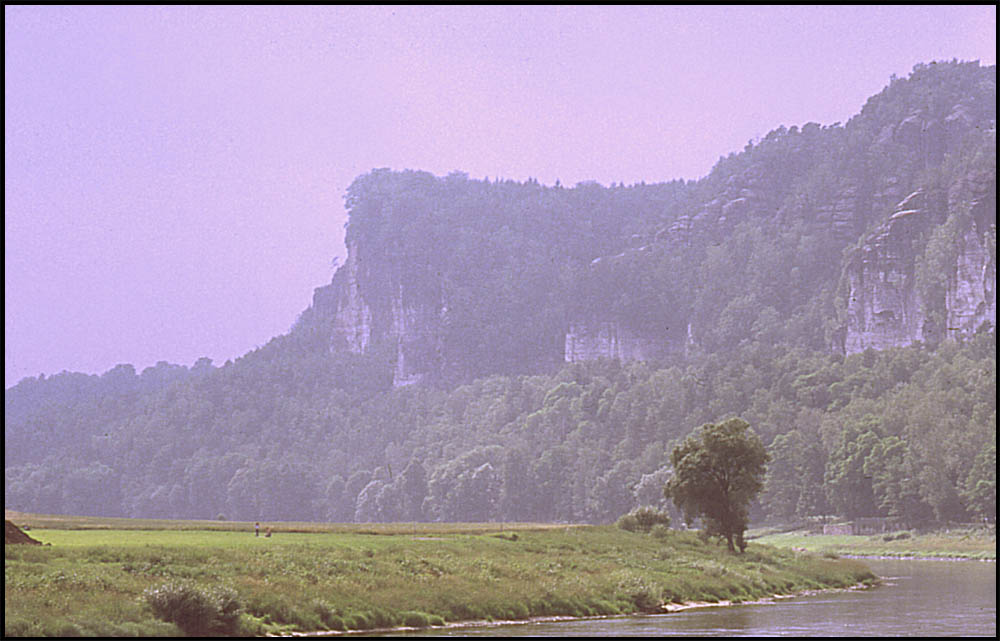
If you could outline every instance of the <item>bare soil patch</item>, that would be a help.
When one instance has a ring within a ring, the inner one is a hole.
[[[5,520],[5,544],[21,544],[42,545],[42,543],[32,538],[9,520]]]

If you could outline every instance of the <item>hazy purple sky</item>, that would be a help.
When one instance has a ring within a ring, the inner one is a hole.
[[[5,7],[5,388],[25,377],[70,370],[99,374],[122,362],[142,369],[162,360],[187,365],[206,355],[220,365],[285,332],[310,302],[313,289],[330,281],[333,257],[343,257],[343,192],[356,176],[377,167],[542,181],[628,183],[702,178],[718,159],[780,125],[845,122],[895,74],[905,78],[916,63],[957,58],[996,64],[996,6],[825,7],[589,7],[342,7],[338,6],[274,7]]]

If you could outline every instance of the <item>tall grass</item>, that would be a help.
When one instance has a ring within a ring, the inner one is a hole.
[[[468,620],[502,620],[554,615],[597,616],[662,610],[664,602],[746,600],[820,587],[844,587],[875,578],[861,563],[826,559],[752,544],[744,555],[730,555],[722,544],[700,541],[694,533],[659,530],[656,536],[607,527],[521,526],[410,525],[376,535],[368,525],[292,532],[276,528],[273,538],[255,537],[251,528],[193,530],[178,526],[160,530],[32,528],[31,536],[51,546],[5,546],[5,633],[9,635],[106,635],[177,636],[193,629],[180,623],[170,608],[222,612],[215,595],[228,595],[225,613],[239,612],[228,633],[255,634],[318,630],[364,630],[398,626],[423,627]],[[169,594],[158,607],[152,594]]]

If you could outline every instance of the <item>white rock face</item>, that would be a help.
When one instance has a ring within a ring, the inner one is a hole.
[[[929,214],[922,208],[913,208],[916,194],[912,194],[897,205],[896,211],[862,248],[847,273],[849,287],[848,314],[844,351],[848,354],[857,353],[869,348],[878,350],[909,345],[917,341],[936,341],[942,336],[931,334],[926,326],[925,306],[915,286],[912,264],[913,257],[906,255],[907,248],[906,237]],[[954,268],[950,270],[945,295],[947,326],[944,336],[951,338],[974,333],[985,320],[996,324],[996,268],[975,226],[971,224],[961,236]]]
[[[909,257],[905,255],[906,247],[905,238],[913,226],[920,224],[923,213],[915,212],[899,218],[892,217],[861,249],[848,271],[849,293],[847,304],[848,319],[844,350],[847,354],[861,352],[868,348],[879,350],[910,344],[923,338],[924,313],[922,303],[916,290]]]
[[[962,249],[958,257],[954,274],[949,280],[946,295],[946,303],[948,311],[948,332],[949,336],[956,332],[971,334],[984,322],[988,321],[995,326],[996,322],[996,266],[992,265],[987,251],[973,228],[969,228],[961,238]]]
[[[848,304],[848,325],[844,348],[847,354],[861,352],[868,348],[879,350],[910,344],[923,339],[924,316],[918,294],[905,274],[891,268],[881,272],[876,265],[869,263],[860,270],[849,275],[850,289]]]
[[[394,371],[393,384],[397,387],[418,383],[426,377],[440,372],[442,364],[442,341],[440,331],[445,310],[431,307],[414,307],[404,306],[401,288],[392,302],[391,336],[396,340],[396,362]]]
[[[357,247],[348,247],[348,259],[342,268],[346,271],[346,279],[337,301],[338,307],[334,318],[332,331],[334,345],[345,344],[348,350],[354,353],[363,353],[370,343],[372,328],[372,317],[371,310],[365,303],[360,293],[358,278]]]
[[[565,338],[565,362],[577,362],[602,359],[617,359],[625,361],[647,361],[665,346],[656,341],[636,334],[623,328],[616,322],[602,322],[592,326],[577,324],[572,325]]]
[[[442,349],[441,330],[445,313],[444,307],[404,305],[403,284],[397,284],[396,291],[387,304],[374,309],[362,292],[358,276],[360,270],[357,246],[348,246],[348,258],[336,275],[330,293],[325,295],[327,309],[333,308],[331,325],[330,348],[335,351],[344,349],[357,354],[365,353],[375,345],[390,345],[395,354],[393,383],[396,387],[420,382],[429,374],[438,374],[442,363]]]

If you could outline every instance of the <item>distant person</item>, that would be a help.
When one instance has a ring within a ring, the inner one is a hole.
[[[259,522],[255,522],[254,528],[255,530],[255,537],[259,536],[260,525]]]
[[[271,527],[268,527],[265,536],[265,538],[270,538],[272,535],[272,531]]]

